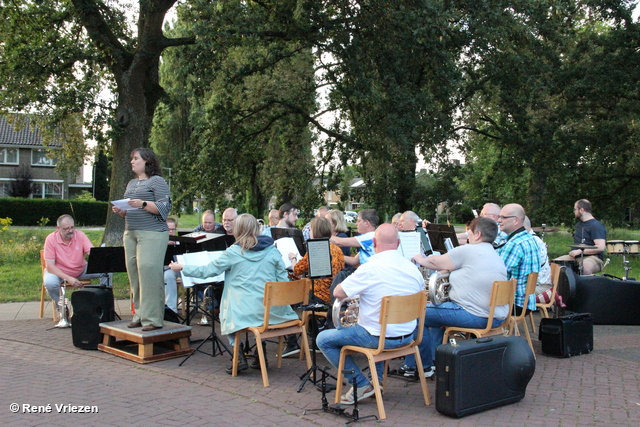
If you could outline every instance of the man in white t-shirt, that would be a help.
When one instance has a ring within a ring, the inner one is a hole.
[[[397,230],[390,224],[383,224],[376,231],[373,240],[374,255],[369,258],[367,263],[361,266],[333,290],[334,296],[339,299],[360,296],[358,324],[348,328],[323,330],[317,337],[317,346],[333,366],[338,367],[341,348],[346,345],[354,345],[371,348],[377,348],[379,344],[380,325],[379,320],[382,298],[386,296],[405,295],[414,294],[424,289],[424,281],[420,271],[397,250],[400,243]],[[409,344],[416,328],[416,320],[408,323],[387,325],[385,348],[395,348]],[[351,384],[355,375],[358,400],[374,395],[373,387],[354,362],[351,356],[346,356],[344,369],[349,370],[353,369],[356,374],[345,374],[346,380]],[[354,404],[353,386],[341,399],[341,404]],[[377,378],[382,378],[384,362],[376,363]]]
[[[493,281],[507,280],[507,273],[505,264],[492,245],[498,232],[498,227],[493,219],[480,217],[473,220],[470,225],[469,240],[470,244],[457,247],[443,255],[425,257],[421,255],[416,256],[411,260],[430,269],[440,271],[445,270],[450,271],[449,281],[451,288],[449,293],[450,301],[443,303],[438,306],[428,303],[425,318],[425,329],[420,348],[421,359],[425,368],[424,376],[431,377],[434,373],[433,367],[436,347],[442,343],[444,331],[443,326],[452,326],[482,328],[487,325]],[[405,364],[398,369],[407,377],[415,376],[415,357],[411,355],[405,358]],[[508,305],[495,308],[494,327],[498,326],[508,314]]]
[[[365,209],[359,212],[356,223],[358,235],[354,237],[342,237],[332,236],[330,242],[341,247],[355,247],[359,248],[359,253],[358,257],[345,256],[345,264],[349,266],[356,267],[365,263],[374,253],[373,243],[374,233],[379,223],[379,217],[377,213],[374,209]]]

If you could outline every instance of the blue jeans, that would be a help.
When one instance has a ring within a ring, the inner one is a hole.
[[[434,365],[436,348],[441,344],[444,334],[444,327],[451,326],[455,326],[467,328],[482,328],[486,327],[488,319],[471,314],[462,307],[454,302],[448,301],[436,307],[431,303],[427,304],[425,323],[425,328],[422,341],[419,346],[422,362],[424,367],[428,367]],[[416,367],[415,355],[408,355],[405,359],[405,365],[412,367]],[[504,319],[494,319],[492,327],[496,327],[502,323]]]
[[[338,368],[341,348],[346,345],[351,345],[369,348],[377,348],[379,344],[379,337],[371,335],[366,329],[357,324],[349,328],[324,330],[317,337],[317,345],[327,359],[334,367]],[[358,388],[369,386],[370,382],[362,373],[349,354],[345,359],[344,369],[349,370],[353,369],[355,373],[356,383]],[[385,349],[392,349],[406,345],[411,342],[413,337],[409,336],[405,338],[394,340],[385,340]],[[376,369],[379,379],[383,377],[384,362],[377,362]],[[349,374],[345,374],[345,378],[351,385],[353,381],[353,375]]]

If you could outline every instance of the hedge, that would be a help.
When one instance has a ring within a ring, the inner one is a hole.
[[[0,218],[8,217],[12,219],[12,225],[31,226],[43,225],[42,218],[48,218],[47,225],[54,225],[58,217],[64,214],[68,214],[74,217],[76,225],[81,226],[104,226],[106,222],[106,217],[109,206],[109,202],[99,201],[81,201],[71,200],[49,199],[5,198],[0,198]]]

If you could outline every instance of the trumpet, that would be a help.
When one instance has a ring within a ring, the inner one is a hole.
[[[57,328],[67,328],[71,327],[70,319],[70,312],[69,301],[66,297],[66,287],[64,283],[60,287],[61,291],[58,302],[58,310],[60,319],[55,326]]]

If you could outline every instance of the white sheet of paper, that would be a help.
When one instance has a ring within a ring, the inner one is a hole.
[[[289,237],[285,237],[275,241],[275,246],[280,252],[286,269],[292,269],[292,264],[289,258],[289,253],[294,253],[300,261],[300,254],[293,238]]]
[[[131,200],[128,198],[124,199],[123,199],[112,201],[111,202],[114,206],[122,210],[129,210],[136,209],[127,203]]]
[[[194,266],[203,266],[208,264],[221,256],[224,251],[201,251],[199,252],[191,252],[180,255],[176,255],[176,259],[179,264]],[[224,281],[225,276],[224,272],[219,275],[203,279],[187,276],[181,271],[182,284],[186,289],[198,284]]]
[[[412,257],[421,253],[421,247],[420,236],[418,232],[399,232],[400,242],[400,249],[404,256],[406,258],[410,260]]]

